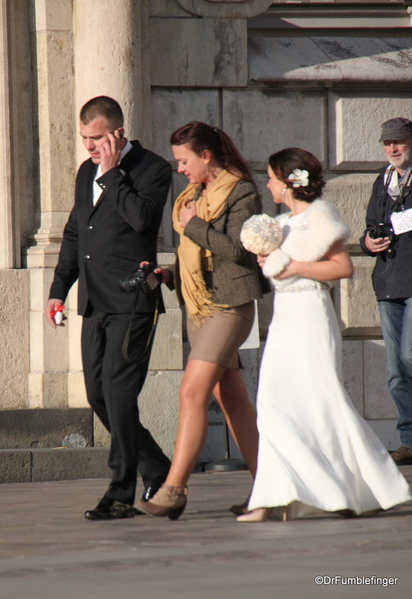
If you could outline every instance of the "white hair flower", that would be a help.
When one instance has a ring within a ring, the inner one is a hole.
[[[309,183],[309,174],[307,170],[294,169],[292,173],[288,176],[288,180],[292,181],[293,186],[294,188],[301,187],[307,187]]]

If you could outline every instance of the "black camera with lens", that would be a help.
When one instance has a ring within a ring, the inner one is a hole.
[[[161,275],[154,272],[157,267],[154,263],[148,263],[120,281],[119,282],[120,289],[124,292],[134,292],[138,290],[146,294],[147,294],[154,290],[161,282]]]
[[[380,223],[376,225],[373,225],[368,228],[368,234],[371,239],[375,239],[387,237],[389,238],[390,243],[389,247],[385,250],[385,254],[387,258],[393,258],[395,255],[395,250],[393,246],[397,238],[396,234],[394,233],[392,225],[389,221],[385,223]]]

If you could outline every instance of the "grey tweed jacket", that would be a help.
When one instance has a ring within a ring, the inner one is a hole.
[[[218,218],[210,222],[194,216],[185,227],[184,234],[201,247],[210,250],[213,255],[213,272],[204,272],[206,286],[212,295],[213,301],[217,304],[223,304],[233,307],[241,305],[262,296],[262,286],[264,292],[268,291],[267,283],[262,275],[255,255],[245,250],[240,240],[240,233],[242,225],[251,215],[261,213],[261,202],[255,185],[242,179],[237,183],[228,197],[224,210]],[[179,298],[183,303],[180,291],[180,281],[178,263],[177,261],[174,270],[175,285]],[[193,200],[196,201],[203,190],[200,185]]]

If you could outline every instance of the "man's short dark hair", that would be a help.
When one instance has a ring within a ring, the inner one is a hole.
[[[80,119],[83,124],[87,125],[97,118],[102,117],[106,118],[108,122],[116,128],[123,127],[124,121],[123,113],[121,108],[117,101],[112,98],[105,96],[98,96],[88,101],[82,108],[80,112]]]

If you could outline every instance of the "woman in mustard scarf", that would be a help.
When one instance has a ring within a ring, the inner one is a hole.
[[[176,130],[171,137],[174,156],[178,163],[178,172],[185,174],[189,181],[187,188],[176,200],[173,212],[173,225],[180,237],[177,260],[174,271],[159,268],[164,283],[175,286],[178,294],[186,307],[188,335],[191,349],[180,390],[180,409],[178,430],[173,461],[166,481],[150,501],[138,503],[138,507],[147,514],[177,519],[184,510],[187,499],[187,482],[198,458],[207,434],[208,422],[208,402],[212,392],[223,411],[229,428],[244,457],[253,477],[256,469],[258,437],[255,411],[249,400],[246,388],[239,369],[238,349],[248,336],[254,320],[254,300],[262,296],[256,257],[244,249],[240,240],[240,232],[243,222],[252,215],[261,212],[261,202],[248,167],[231,140],[222,130],[200,122],[192,122]]]

